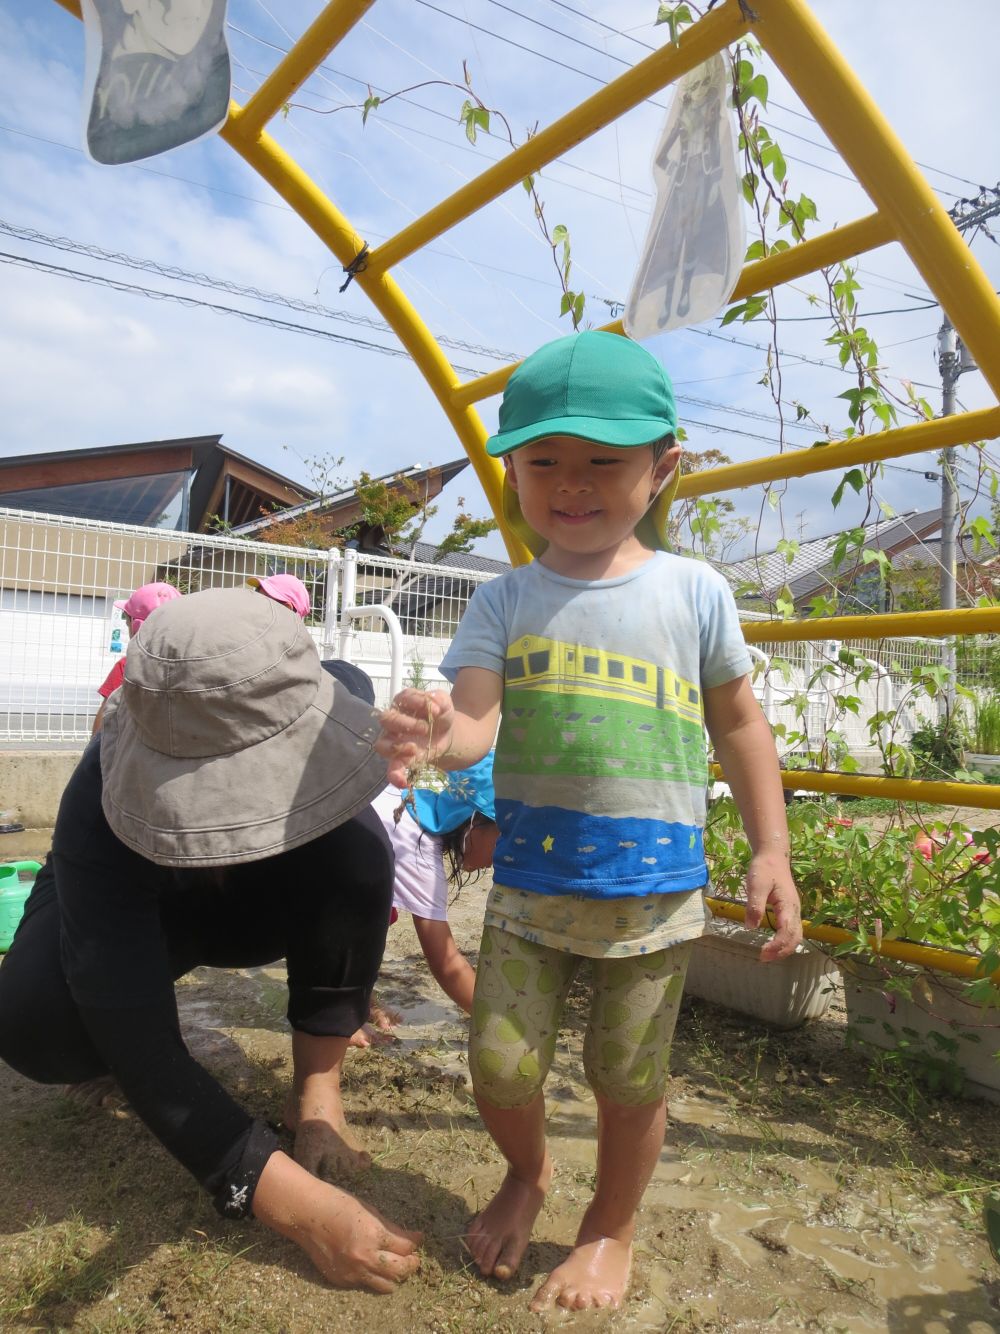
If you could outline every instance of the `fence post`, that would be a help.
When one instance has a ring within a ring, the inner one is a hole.
[[[342,554],[342,569],[340,595],[339,644],[338,656],[345,661],[351,661],[350,641],[352,636],[353,622],[348,610],[356,604],[357,560],[357,550],[349,547]]]
[[[335,644],[335,632],[339,626],[341,551],[335,547],[327,552],[325,595],[321,640],[324,659]]]

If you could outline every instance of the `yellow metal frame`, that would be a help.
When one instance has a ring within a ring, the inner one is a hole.
[[[466,450],[499,524],[512,562],[524,563],[531,555],[504,523],[500,502],[502,469],[484,450],[486,431],[473,404],[501,391],[515,366],[506,367],[464,384],[390,272],[401,261],[719,51],[752,32],[826,132],[876,207],[876,212],[745,267],[733,299],[766,290],[893,241],[899,241],[941,305],[1000,401],[1000,301],[943,207],[876,106],[802,0],[752,0],[752,11],[737,0],[726,0],[683,32],[678,42],[659,49],[370,252],[350,222],[265,131],[269,121],[370,8],[374,0],[332,0],[244,107],[233,103],[221,136],[296,210],[344,267],[355,266],[355,279],[413,358]],[[679,495],[686,498],[898,457],[1000,436],[999,406],[841,442],[691,474],[680,479]],[[899,634],[974,633],[1000,629],[1000,611],[976,611],[744,624],[747,641],[882,637]],[[875,792],[916,801],[942,801],[1000,810],[1000,788],[795,772],[782,775],[786,785],[820,791]],[[79,18],[79,0],[56,0]],[[603,327],[622,334],[620,320]]]

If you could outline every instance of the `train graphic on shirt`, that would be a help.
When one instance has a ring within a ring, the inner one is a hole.
[[[583,646],[526,634],[507,647],[504,683],[508,689],[552,692],[639,705],[673,714],[684,721],[701,726],[703,719],[700,687],[682,678],[661,665],[608,650]]]

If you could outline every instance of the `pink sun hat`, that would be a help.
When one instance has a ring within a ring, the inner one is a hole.
[[[303,582],[292,574],[276,574],[267,576],[253,577],[248,580],[248,584],[257,588],[268,597],[287,606],[299,615],[303,620],[309,615],[311,607],[310,596]]]
[[[179,598],[181,595],[178,589],[168,583],[155,582],[138,587],[127,600],[114,601],[114,606],[131,619],[131,631],[134,636],[141,625],[154,610],[162,604]]]

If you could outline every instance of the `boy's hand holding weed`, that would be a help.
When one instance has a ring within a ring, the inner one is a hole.
[[[775,962],[792,954],[802,940],[800,899],[793,880],[787,854],[780,851],[758,853],[752,857],[746,877],[746,899],[745,925],[752,929],[760,925],[768,908],[772,909],[775,928],[774,936],[762,947],[760,957],[762,962]]]
[[[387,773],[390,782],[402,789],[409,785],[411,769],[431,762],[448,752],[456,713],[449,694],[442,690],[424,691],[408,688],[398,694],[389,708],[380,714],[381,733],[375,744],[375,750],[388,761]]]

